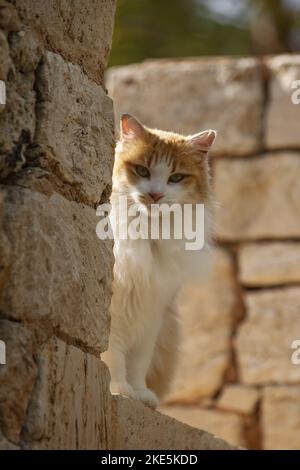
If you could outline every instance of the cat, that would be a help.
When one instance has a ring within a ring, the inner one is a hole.
[[[110,389],[112,394],[120,394],[143,402],[154,409],[169,389],[176,364],[179,339],[179,331],[176,310],[176,299],[181,289],[190,276],[195,276],[195,270],[206,271],[208,239],[201,251],[187,251],[183,245],[183,241],[174,239],[160,239],[116,239],[114,247],[115,258],[113,292],[110,310],[111,314],[111,330],[108,349],[102,356],[109,368],[111,377]],[[119,209],[120,196],[127,196],[129,207],[135,206],[150,219],[149,210],[152,204],[174,204],[197,203],[205,205],[205,237],[209,239],[210,225],[209,221],[212,208],[211,184],[209,172],[208,153],[216,137],[216,131],[210,130],[186,137],[178,134],[145,127],[134,117],[126,114],[121,117],[120,130],[120,138],[116,146],[111,199],[112,211],[116,215]],[[114,233],[117,229],[117,225],[112,223]]]

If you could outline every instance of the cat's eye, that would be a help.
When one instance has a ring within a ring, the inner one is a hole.
[[[145,167],[141,165],[136,165],[135,168],[136,173],[140,176],[144,178],[148,178],[150,177],[150,173],[148,169]]]
[[[168,183],[177,183],[181,182],[184,178],[185,175],[179,173],[175,173],[171,175],[168,180]]]

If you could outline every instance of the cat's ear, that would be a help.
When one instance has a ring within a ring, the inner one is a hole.
[[[121,118],[120,126],[121,136],[121,140],[129,140],[133,139],[144,140],[146,137],[146,131],[142,124],[135,118],[132,116],[128,114],[123,114]]]
[[[211,147],[216,137],[217,133],[215,130],[207,130],[196,134],[195,134],[188,138],[188,142],[197,150],[203,154],[207,154]]]

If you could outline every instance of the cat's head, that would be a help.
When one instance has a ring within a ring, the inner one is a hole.
[[[120,139],[117,143],[113,179],[113,190],[114,194],[126,195],[135,203],[147,206],[154,203],[158,204],[165,203],[169,204],[178,203],[204,203],[208,201],[210,193],[210,186],[207,154],[215,139],[217,133],[213,130],[209,130],[190,136],[184,136],[169,132],[148,129],[132,116],[126,114],[121,117],[120,134]]]

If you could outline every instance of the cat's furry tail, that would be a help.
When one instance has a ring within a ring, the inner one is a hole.
[[[178,361],[179,329],[177,314],[174,307],[168,307],[161,330],[159,334],[154,352],[154,355],[147,376],[147,386],[158,396],[160,400],[164,399],[170,390],[175,373],[176,365]]]

